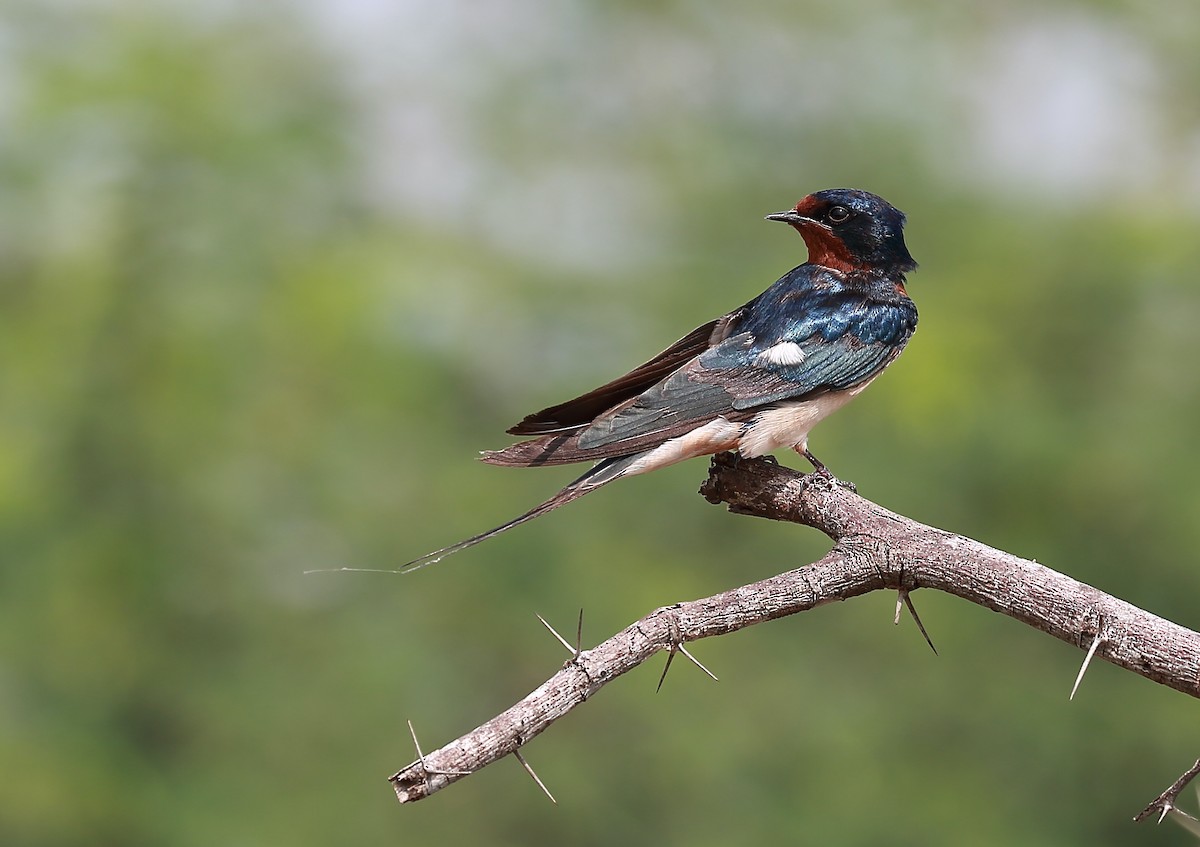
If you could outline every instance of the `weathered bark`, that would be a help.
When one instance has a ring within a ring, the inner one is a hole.
[[[789,572],[707,598],[658,609],[590,650],[578,652],[553,676],[518,703],[472,731],[408,765],[390,778],[400,802],[419,800],[513,752],[609,682],[661,651],[668,651],[685,642],[718,635],[880,589],[910,592],[923,587],[941,590],[1009,616],[1084,649],[1094,649],[1095,656],[1190,695],[1200,698],[1200,635],[1036,563],[897,515],[819,476],[801,474],[768,460],[739,460],[729,453],[715,457],[701,493],[713,503],[726,503],[733,512],[799,523],[821,530],[835,542],[832,550],[818,561]]]

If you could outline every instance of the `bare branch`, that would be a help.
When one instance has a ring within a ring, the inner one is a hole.
[[[656,610],[590,650],[580,651],[543,684],[508,710],[390,777],[400,802],[419,800],[518,749],[607,684],[660,651],[678,649],[685,642],[718,635],[880,589],[910,592],[922,587],[940,590],[1009,616],[1080,648],[1095,647],[1094,656],[1195,697],[1200,697],[1200,635],[1041,565],[895,514],[815,475],[804,475],[765,460],[741,460],[726,453],[715,458],[701,493],[713,503],[726,503],[734,512],[809,525],[827,534],[835,543],[833,549],[816,563],[720,594]]]

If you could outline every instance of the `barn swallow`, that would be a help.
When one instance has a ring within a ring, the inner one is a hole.
[[[687,459],[733,450],[748,458],[792,447],[812,464],[815,473],[835,480],[827,467],[808,450],[808,435],[814,426],[862,392],[901,353],[917,326],[917,311],[905,288],[906,274],[917,267],[902,237],[905,215],[878,196],[861,190],[831,189],[809,194],[790,210],[765,216],[794,227],[806,242],[809,262],[792,269],[751,302],[690,332],[655,357],[621,377],[576,398],[527,416],[507,433],[528,438],[501,450],[482,453],[482,461],[499,466],[530,467],[590,461],[595,465],[548,500],[507,523],[409,562],[401,570],[414,570],[529,521],[616,480],[661,468]]]

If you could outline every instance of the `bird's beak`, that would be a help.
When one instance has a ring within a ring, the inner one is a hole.
[[[823,226],[820,222],[812,218],[805,216],[794,210],[787,210],[782,212],[766,215],[764,219],[768,220],[785,222],[794,225],[814,224]]]

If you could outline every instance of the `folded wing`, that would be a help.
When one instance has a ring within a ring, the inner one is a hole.
[[[832,340],[819,333],[800,340],[782,338],[763,343],[747,332],[737,333],[685,361],[657,381],[590,420],[576,423],[569,431],[554,432],[483,456],[487,463],[522,466],[560,464],[622,456],[653,448],[720,417],[733,422],[748,421],[764,406],[786,400],[803,400],[829,390],[847,389],[876,375],[901,351],[904,342],[888,337],[864,341],[850,324]],[[786,359],[771,355],[770,349],[781,342],[795,346]]]
[[[647,362],[619,378],[578,397],[527,416],[518,424],[506,431],[513,435],[540,435],[577,429],[588,426],[600,415],[618,405],[637,396],[726,337],[731,327],[744,311],[745,307],[702,325]]]

